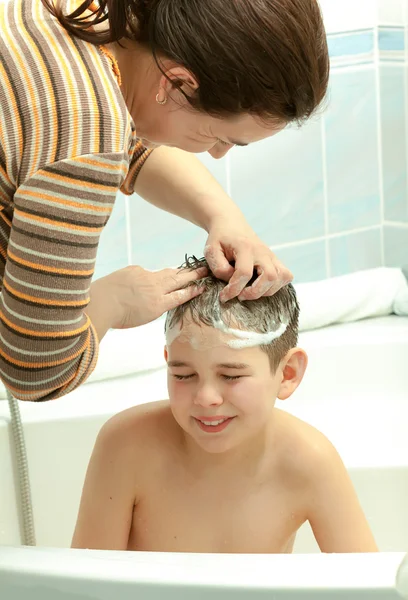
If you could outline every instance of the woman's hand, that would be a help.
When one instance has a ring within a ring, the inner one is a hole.
[[[221,301],[225,302],[237,296],[241,300],[253,300],[263,296],[271,296],[285,285],[292,281],[293,275],[278,259],[274,254],[257,236],[244,219],[236,219],[231,222],[222,217],[212,223],[204,252],[211,271],[219,278],[229,282],[220,295]],[[259,275],[252,285],[244,289],[249,280],[253,277],[254,268]],[[233,268],[230,264],[231,260],[236,261]]]
[[[192,286],[182,289],[188,283],[206,276],[209,272],[205,267],[191,271],[181,271],[169,268],[154,272],[148,271],[138,266],[128,266],[99,279],[92,283],[90,295],[91,299],[86,312],[91,320],[98,334],[99,341],[103,337],[108,329],[113,328],[122,329],[135,327],[146,324],[161,316],[165,312],[182,304],[201,293],[205,289]]]

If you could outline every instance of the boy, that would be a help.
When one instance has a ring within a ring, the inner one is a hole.
[[[215,553],[288,553],[292,550],[297,530],[308,519],[322,552],[372,552],[377,548],[346,470],[337,452],[324,435],[311,426],[274,406],[276,399],[286,400],[301,382],[307,365],[306,352],[297,347],[299,309],[293,286],[289,284],[274,295],[247,302],[233,300],[221,305],[218,295],[226,284],[210,275],[197,283],[206,287],[202,294],[168,313],[165,326],[169,400],[134,407],[117,414],[102,427],[95,444],[86,477],[72,546],[78,548]],[[206,264],[193,257],[184,267],[192,269]]]

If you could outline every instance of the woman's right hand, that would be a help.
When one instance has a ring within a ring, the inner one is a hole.
[[[188,283],[206,276],[209,272],[205,267],[192,271],[181,270],[169,268],[154,272],[146,270],[139,266],[128,266],[97,280],[92,283],[90,293],[90,302],[86,311],[98,334],[99,341],[103,337],[108,329],[113,328],[123,329],[135,327],[146,324],[158,318],[165,312],[182,304],[200,294],[204,289],[196,286],[183,287]]]

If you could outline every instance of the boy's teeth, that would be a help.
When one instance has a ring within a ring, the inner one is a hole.
[[[202,423],[208,426],[215,426],[220,424],[224,422],[227,419],[221,419],[223,420],[207,422],[208,421],[202,421]]]

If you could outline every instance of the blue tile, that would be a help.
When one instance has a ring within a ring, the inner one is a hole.
[[[379,227],[374,229],[355,233],[347,234],[343,236],[336,237],[329,240],[330,266],[330,276],[337,276],[362,270],[378,267],[382,265],[381,250],[381,232]]]
[[[381,110],[382,144],[384,193],[384,219],[391,221],[408,221],[407,172],[406,138],[405,129],[405,69],[401,66],[382,66],[380,68]]]
[[[94,278],[96,279],[121,268],[126,267],[128,263],[125,210],[125,197],[120,193],[118,193],[111,216],[101,235],[97,255],[96,265]]]
[[[184,260],[185,254],[194,254],[199,257],[203,256],[204,245],[207,238],[207,233],[201,229],[185,220],[161,210],[155,207],[134,194],[129,200],[131,237],[132,246],[131,250],[132,264],[138,264],[147,269],[155,270],[180,265]]]
[[[286,248],[274,249],[274,252],[281,262],[291,270],[294,276],[294,283],[301,283],[321,280],[327,278],[326,265],[325,241],[317,241],[319,242],[303,243],[298,244]]]
[[[333,233],[380,223],[380,205],[377,121],[377,105],[375,75],[373,68],[332,72],[330,87],[330,103],[325,119],[327,159],[327,179],[329,231]]]
[[[403,27],[399,28],[386,28],[380,27],[378,34],[378,43],[380,51],[391,51],[396,52],[401,51],[403,52],[405,48],[405,33]]]
[[[232,198],[240,207],[250,224],[261,238],[270,246],[318,237],[324,234],[324,204],[323,187],[321,122],[316,118],[300,128],[290,128],[273,137],[244,148],[235,148],[230,154],[231,190]]]
[[[385,265],[389,267],[399,267],[408,265],[408,226],[396,226],[384,225],[384,241]]]
[[[328,42],[329,54],[331,58],[337,58],[341,56],[346,56],[364,54],[366,54],[374,51],[374,30],[368,30],[363,32],[340,34],[342,35],[328,35]]]

